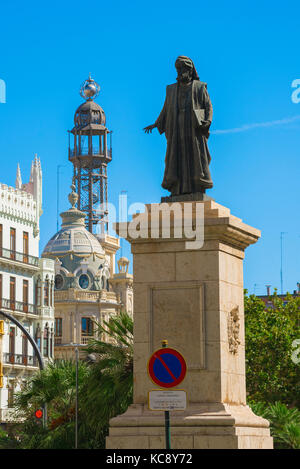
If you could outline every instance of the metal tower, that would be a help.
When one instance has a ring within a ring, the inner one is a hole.
[[[74,127],[69,133],[69,160],[73,163],[74,171],[74,177],[77,193],[79,197],[78,202],[78,209],[86,213],[86,225],[88,230],[92,233],[96,233],[96,225],[100,223],[100,233],[107,231],[108,218],[107,199],[107,165],[112,159],[111,141],[108,149],[107,135],[112,133],[106,127],[106,118],[103,109],[93,100],[98,96],[100,89],[99,85],[91,77],[82,84],[80,91],[80,95],[86,100],[78,108],[75,113],[74,120]],[[73,139],[70,138],[73,133]]]

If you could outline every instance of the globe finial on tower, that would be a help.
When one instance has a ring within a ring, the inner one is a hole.
[[[100,89],[100,88],[99,84],[95,82],[95,80],[91,78],[91,74],[89,74],[89,78],[83,82],[80,89],[80,93],[81,97],[87,100],[91,100],[95,98],[99,95]]]

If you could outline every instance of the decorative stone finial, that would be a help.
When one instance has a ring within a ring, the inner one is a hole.
[[[73,190],[72,191],[68,196],[68,199],[71,205],[72,205],[72,209],[75,209],[75,204],[76,206],[79,197],[77,193],[75,192],[76,190],[75,181],[73,177],[72,185],[69,187]]]
[[[118,261],[119,273],[126,273],[128,272],[129,260],[125,257],[121,257]]]
[[[17,189],[21,189],[22,187],[22,183],[21,172],[20,167],[18,162],[17,169],[16,181],[15,185]]]

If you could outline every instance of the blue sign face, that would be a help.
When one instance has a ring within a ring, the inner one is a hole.
[[[165,387],[171,387],[175,386],[181,382],[184,378],[186,373],[186,365],[184,360],[182,356],[176,350],[168,348],[164,348],[154,352],[149,361],[148,368],[149,374],[151,378],[154,382],[160,386]]]
[[[153,372],[156,378],[160,381],[167,383],[171,383],[178,379],[181,373],[182,369],[181,363],[177,357],[173,355],[165,353],[163,356],[156,359],[153,365]]]

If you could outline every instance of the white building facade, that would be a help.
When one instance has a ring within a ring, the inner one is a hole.
[[[42,213],[42,174],[40,161],[36,156],[31,168],[30,182],[22,185],[20,167],[17,171],[16,188],[10,187],[4,184],[0,184],[0,310],[11,315],[21,323],[34,339],[38,345],[45,363],[53,358],[54,352],[54,261],[47,259],[39,259],[39,220]],[[0,314],[0,424],[10,421],[10,416],[14,403],[14,393],[21,389],[22,383],[32,376],[39,368],[38,360],[32,346],[20,328],[14,323]]]

